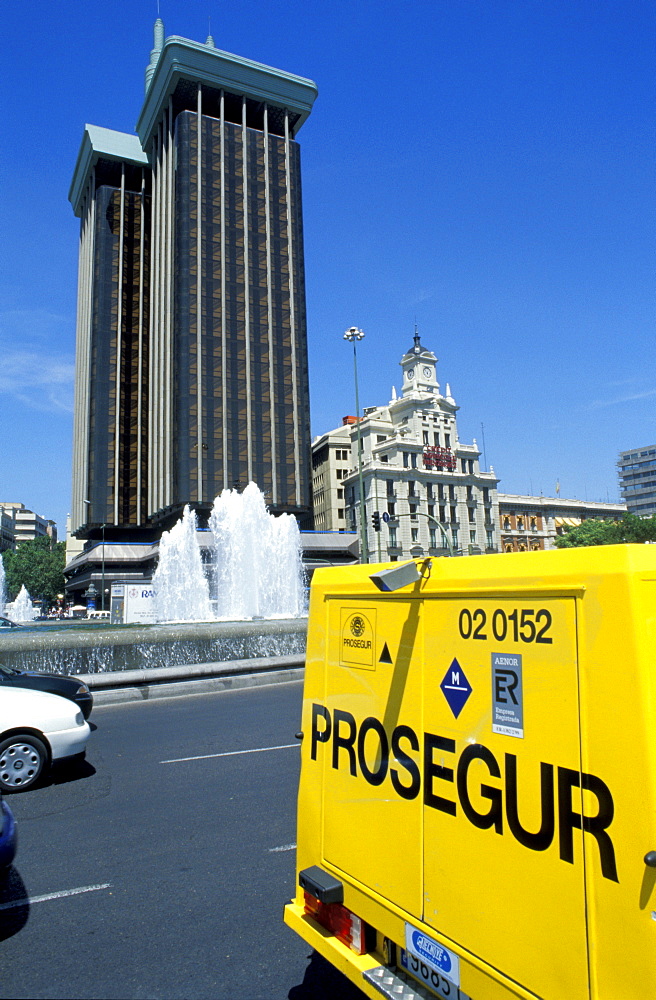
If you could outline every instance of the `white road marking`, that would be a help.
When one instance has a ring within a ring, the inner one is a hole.
[[[295,850],[297,846],[295,842],[291,844],[285,845],[272,848],[268,849],[270,853],[277,852],[285,852]]]
[[[11,901],[0,904],[0,910],[4,910],[8,909],[61,898],[68,897],[84,893],[106,889],[111,887],[111,883],[104,883],[95,885],[87,886],[45,894],[40,896],[24,897]]]
[[[159,764],[166,764],[217,758],[231,756],[246,754],[280,750],[290,748],[300,748],[300,743],[283,745],[227,752],[187,757],[183,758],[160,761]]]

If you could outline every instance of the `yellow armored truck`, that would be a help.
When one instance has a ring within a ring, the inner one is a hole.
[[[302,724],[302,762],[298,804],[297,892],[285,909],[285,922],[370,997],[441,998],[448,1000],[651,1000],[656,997],[656,546],[626,545],[317,570],[312,583]]]

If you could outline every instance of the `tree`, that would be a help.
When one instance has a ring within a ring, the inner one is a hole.
[[[32,540],[20,542],[15,550],[9,550],[3,553],[7,590],[10,600],[14,600],[23,584],[33,600],[42,597],[49,602],[54,602],[58,593],[62,593],[64,588],[65,542],[53,543],[49,537],[39,537]]]
[[[656,541],[656,516],[641,518],[627,513],[618,521],[587,519],[577,526],[573,527],[565,527],[564,534],[556,538],[555,543],[556,547],[560,548],[627,543],[644,543],[648,541]]]

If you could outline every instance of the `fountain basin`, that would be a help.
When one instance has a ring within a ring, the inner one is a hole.
[[[18,669],[67,674],[97,674],[130,670],[142,670],[267,657],[278,657],[305,653],[307,618],[247,621],[196,622],[167,625],[113,626],[81,632],[63,630],[46,634],[29,631],[0,637],[0,661]]]

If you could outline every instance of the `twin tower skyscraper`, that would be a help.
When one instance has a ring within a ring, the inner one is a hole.
[[[134,135],[86,125],[68,198],[81,222],[79,267],[74,432],[72,530],[91,536],[100,525],[115,538],[146,537],[172,525],[186,503],[207,511],[220,490],[258,483],[272,512],[293,512],[306,527],[311,520],[309,404],[300,157],[296,135],[311,111],[318,90],[312,81],[218,50],[210,36],[204,44],[164,34],[164,25],[157,19],[144,100]]]

